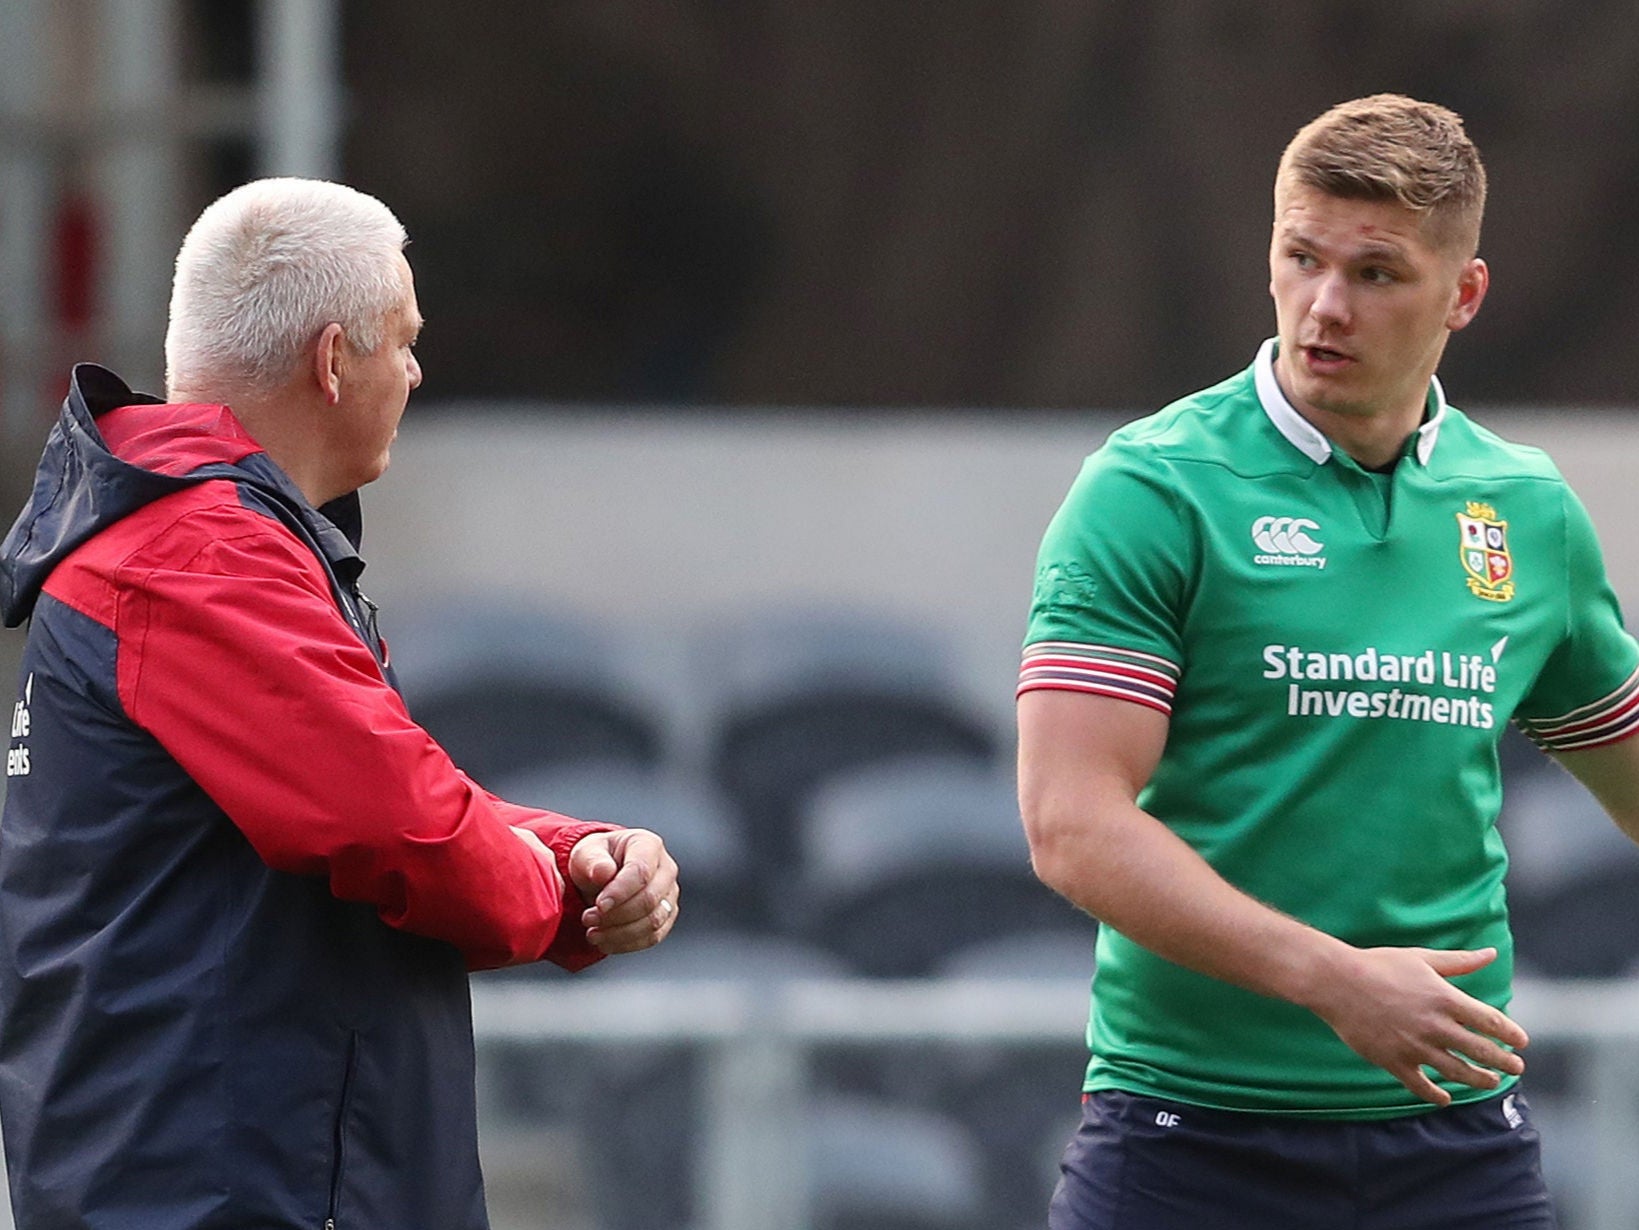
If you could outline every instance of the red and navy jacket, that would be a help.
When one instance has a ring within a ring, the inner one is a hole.
[[[566,878],[569,847],[599,826],[502,802],[466,777],[405,710],[359,582],[356,495],[314,510],[224,406],[162,404],[90,365],[77,367],[60,420],[49,437],[30,501],[0,548],[0,613],[9,627],[30,620],[7,752],[7,794],[0,829],[0,1111],[17,1225],[38,1228],[478,1230],[486,1225],[477,1157],[468,969],[548,959],[576,969],[597,958],[577,920],[584,904]]]

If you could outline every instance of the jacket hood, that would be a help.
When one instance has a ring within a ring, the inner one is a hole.
[[[0,547],[0,616],[6,626],[17,626],[27,619],[49,574],[69,553],[104,528],[157,499],[209,478],[228,477],[260,486],[283,502],[306,506],[287,478],[271,463],[226,406],[176,405],[133,391],[113,373],[93,364],[76,365],[58,421],[48,436],[30,498]]]

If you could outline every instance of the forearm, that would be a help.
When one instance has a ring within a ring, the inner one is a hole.
[[[1100,799],[1026,801],[1033,865],[1044,883],[1090,914],[1143,947],[1176,964],[1256,992],[1312,1007],[1320,990],[1355,951],[1350,946],[1272,908],[1231,885],[1182,839],[1128,800],[1107,797]]]

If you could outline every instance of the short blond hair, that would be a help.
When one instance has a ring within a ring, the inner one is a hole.
[[[1486,194],[1486,175],[1478,150],[1468,136],[1460,116],[1445,107],[1396,94],[1379,94],[1339,103],[1300,129],[1282,154],[1275,185],[1277,202],[1286,186],[1295,183],[1338,198],[1394,202],[1424,216],[1424,232],[1437,247],[1448,247],[1470,258],[1477,252]]]

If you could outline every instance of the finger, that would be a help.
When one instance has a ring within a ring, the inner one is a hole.
[[[1496,959],[1498,951],[1494,946],[1476,950],[1451,950],[1425,949],[1419,950],[1426,961],[1436,972],[1448,978],[1473,972],[1484,967]]]
[[[677,882],[678,867],[656,836],[644,834],[649,840],[642,842],[633,841],[626,849],[624,864],[612,879],[599,892],[595,904],[602,913],[622,912],[621,921],[628,921],[655,907],[662,898],[672,894]],[[636,908],[625,909],[630,904]]]
[[[1417,1066],[1407,1071],[1396,1071],[1391,1069],[1391,1073],[1413,1094],[1422,1100],[1439,1107],[1448,1106],[1452,1100],[1450,1093],[1437,1084],[1425,1073],[1421,1067]]]
[[[1499,1010],[1465,995],[1463,1003],[1439,1038],[1431,1038],[1441,1050],[1436,1052],[1436,1062],[1442,1074],[1482,1089],[1495,1086],[1496,1082],[1477,1084],[1440,1066],[1448,1057],[1462,1064],[1517,1076],[1526,1070],[1526,1060],[1510,1049],[1510,1043],[1527,1044],[1526,1032]]]
[[[1426,1066],[1431,1067],[1449,1081],[1482,1090],[1492,1090],[1500,1084],[1501,1076],[1490,1068],[1477,1066],[1459,1055],[1448,1051],[1437,1052],[1426,1061]]]
[[[599,893],[596,904],[601,913],[619,915],[619,921],[628,921],[656,907],[660,900],[668,896],[676,886],[676,877],[665,868],[654,868],[644,862],[627,864],[607,886]]]
[[[1512,1075],[1520,1075],[1525,1069],[1525,1059],[1496,1038],[1503,1034],[1526,1042],[1524,1031],[1502,1013],[1476,1001],[1472,1003],[1473,1011],[1456,1017],[1437,1041],[1443,1050],[1459,1056],[1465,1061]]]
[[[633,859],[629,857],[598,892],[594,904],[600,911],[606,913],[626,903],[643,892],[650,883],[653,873],[649,864],[639,859]],[[651,907],[656,903],[654,899],[647,904]]]
[[[605,929],[643,923],[647,919],[658,919],[662,903],[669,901],[671,910],[675,910],[678,897],[678,887],[674,864],[667,863],[640,883],[635,881],[625,882],[618,877],[599,896],[597,904],[583,917],[583,925]],[[623,897],[620,891],[629,883],[633,890]]]
[[[1501,1072],[1517,1076],[1525,1071],[1525,1061],[1521,1056],[1477,1033],[1471,1033],[1450,1048],[1471,1062]]]
[[[656,945],[669,934],[670,924],[663,924],[658,928],[646,922],[612,929],[593,929],[587,933],[588,941],[599,950],[608,954],[639,951]]]
[[[578,842],[571,852],[569,870],[572,881],[585,898],[592,899],[618,873],[619,865],[600,833]]]
[[[1516,1050],[1523,1049],[1529,1045],[1529,1036],[1519,1024],[1499,1010],[1480,1001],[1469,998],[1468,1005],[1469,1011],[1460,1015],[1460,1022],[1474,1032],[1501,1043]]]
[[[675,896],[662,898],[654,909],[635,921],[613,926],[597,926],[588,931],[588,939],[594,946],[607,953],[636,951],[658,944],[674,928],[679,911]]]

